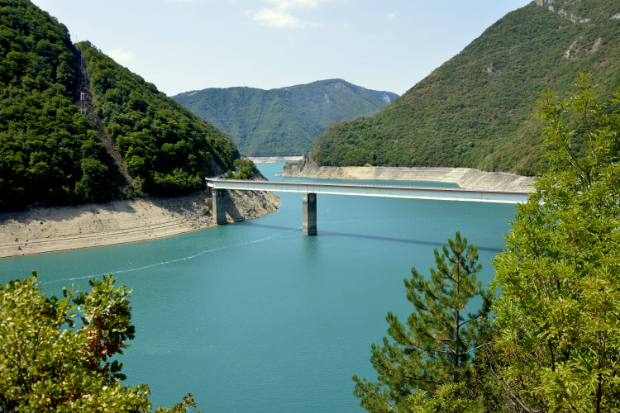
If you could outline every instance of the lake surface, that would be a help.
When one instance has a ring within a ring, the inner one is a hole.
[[[154,404],[170,407],[190,391],[194,395],[200,410],[207,412],[362,412],[353,393],[352,375],[376,378],[369,360],[371,343],[380,343],[387,330],[385,317],[390,310],[404,318],[413,310],[406,297],[402,279],[411,276],[412,265],[426,275],[434,264],[433,249],[439,247],[458,230],[478,247],[480,260],[484,267],[480,276],[485,286],[494,277],[490,261],[503,247],[502,235],[507,232],[515,211],[514,205],[325,195],[317,195],[319,236],[302,237],[302,194],[281,194],[282,204],[279,211],[259,219],[158,240],[123,245],[0,260],[0,282],[28,276],[33,269],[38,271],[47,295],[60,293],[63,286],[82,285],[84,290],[90,277],[110,273],[133,290],[132,301],[136,338],[122,358],[128,384],[149,383]],[[262,173],[271,180],[307,181],[311,179],[273,177],[282,170],[283,163],[258,165]],[[425,186],[453,187],[457,185],[429,183]],[[353,181],[386,185],[387,181]],[[425,185],[418,183],[396,182],[400,185]]]

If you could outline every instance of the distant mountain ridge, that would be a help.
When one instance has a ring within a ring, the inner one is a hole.
[[[561,94],[567,91],[577,74],[582,71],[590,72],[599,98],[607,99],[620,85],[620,0],[537,0],[508,14],[492,25],[460,53],[445,63],[376,115],[330,125],[311,151],[313,161],[322,166],[361,166],[368,164],[377,166],[430,167],[467,167],[490,171],[514,172],[523,175],[538,175],[546,166],[541,161],[542,154],[541,121],[533,119],[539,93],[550,89]]]
[[[396,99],[398,95],[390,92],[376,91],[357,86],[340,79],[329,79],[306,84],[267,90],[247,87],[213,88],[182,93],[171,97],[193,112],[213,124],[232,138],[239,148],[241,154],[247,156],[277,156],[298,155],[308,152],[326,127],[333,123],[360,117],[373,115]]]

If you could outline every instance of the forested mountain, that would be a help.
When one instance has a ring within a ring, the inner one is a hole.
[[[173,195],[188,192],[203,187],[205,174],[215,170],[214,160],[223,170],[234,169],[233,160],[239,158],[239,153],[234,143],[224,134],[212,125],[199,118],[173,100],[157,90],[155,86],[116,63],[87,42],[76,44],[82,52],[90,84],[94,113],[101,122],[124,160],[129,171],[142,189],[151,194],[160,195]]]
[[[580,71],[591,72],[598,96],[606,99],[620,84],[620,0],[537,0],[520,9],[511,12],[491,26],[460,53],[448,61],[376,115],[329,126],[312,150],[312,159],[320,165],[352,166],[357,165],[471,167],[489,171],[509,171],[527,175],[539,174],[545,167],[540,160],[541,152],[540,121],[533,119],[539,92],[551,89],[563,94]]]
[[[222,89],[213,88],[179,94],[172,97],[199,116],[215,125],[232,138],[237,144],[241,153],[246,156],[276,156],[297,155],[307,153],[327,126],[333,123],[374,114],[399,96],[393,93],[376,91],[363,88],[339,79],[331,79],[300,85],[276,89],[266,90],[244,87],[238,87]]]
[[[125,197],[136,191],[157,195],[177,195],[202,187],[204,177],[210,170],[231,168],[234,159],[240,157],[235,144],[214,126],[197,117],[138,76],[116,63],[87,42],[73,45],[66,27],[27,0],[0,0],[0,209],[17,208],[36,202],[48,204],[106,200]],[[86,85],[88,115],[84,116],[78,107],[80,82]]]

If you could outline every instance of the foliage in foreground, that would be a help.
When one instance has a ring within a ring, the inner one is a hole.
[[[83,411],[94,412],[151,412],[151,404],[148,399],[150,391],[147,385],[123,386],[118,382],[126,377],[121,373],[122,364],[117,361],[111,362],[112,357],[123,354],[123,350],[129,346],[126,341],[134,338],[135,329],[131,322],[131,310],[128,299],[131,292],[124,285],[114,288],[115,279],[111,275],[89,281],[90,291],[85,293],[64,289],[62,298],[46,297],[38,286],[36,271],[33,276],[22,281],[16,280],[0,287],[0,370],[2,378],[0,382],[0,410],[5,413],[50,411],[65,412]],[[171,409],[157,408],[156,413],[174,412],[179,413],[186,412],[196,406],[191,394]],[[76,329],[74,320],[77,316],[82,320],[82,328]]]
[[[533,411],[606,412],[620,411],[620,165],[618,161],[618,141],[620,129],[620,115],[605,116],[606,108],[595,100],[586,75],[581,75],[574,85],[574,90],[568,97],[556,103],[556,94],[546,93],[541,98],[539,116],[547,122],[545,130],[545,146],[552,148],[549,158],[551,171],[538,180],[528,202],[517,207],[516,218],[507,237],[507,251],[495,257],[496,277],[493,284],[502,291],[493,307],[496,314],[495,322],[502,335],[496,347],[508,363],[501,376],[523,404]],[[576,156],[574,146],[576,141],[586,141],[587,149],[582,156]],[[576,122],[567,126],[565,119],[571,112],[580,115]]]
[[[373,345],[372,364],[379,374],[379,383],[371,384],[356,378],[355,394],[362,398],[361,405],[370,412],[573,412],[620,412],[620,263],[620,112],[620,91],[610,105],[599,104],[589,83],[589,75],[580,74],[567,98],[558,101],[552,92],[542,94],[538,116],[547,122],[543,145],[548,148],[549,171],[536,181],[535,188],[527,203],[519,204],[510,233],[506,236],[507,248],[492,261],[496,268],[496,276],[490,287],[500,290],[491,307],[491,322],[477,332],[480,338],[472,363],[467,365],[469,375],[462,375],[463,370],[445,365],[443,380],[435,380],[436,355],[429,352],[420,360],[420,340],[415,340],[419,331],[430,338],[448,324],[417,305],[406,334],[402,327],[389,329],[393,344],[384,339],[384,347],[399,357],[385,357],[386,351]],[[455,289],[449,286],[440,292],[454,294]],[[418,300],[409,290],[408,298],[417,304]],[[451,374],[463,380],[446,380]],[[411,360],[419,360],[412,368]],[[586,150],[578,150],[584,143]],[[419,378],[433,378],[423,382]]]
[[[492,293],[483,290],[480,282],[476,280],[476,273],[481,270],[478,260],[477,249],[457,232],[454,240],[448,239],[449,249],[444,244],[442,256],[434,249],[437,270],[431,268],[431,280],[427,281],[416,269],[412,267],[412,280],[404,280],[408,299],[416,309],[408,318],[406,328],[391,311],[386,318],[389,324],[388,332],[393,342],[384,337],[383,346],[372,345],[371,363],[380,376],[377,384],[355,376],[356,387],[354,394],[362,399],[360,404],[367,410],[374,413],[398,411],[415,411],[416,406],[420,406],[422,401],[427,401],[443,411],[459,411],[463,408],[468,408],[473,403],[465,396],[472,393],[464,386],[472,373],[471,357],[484,343],[484,334],[488,329]],[[466,309],[470,300],[478,295],[482,298],[482,307],[475,313],[466,314]]]

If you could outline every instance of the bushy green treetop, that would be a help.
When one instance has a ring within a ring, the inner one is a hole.
[[[253,161],[246,159],[238,159],[234,161],[234,167],[240,171],[235,173],[228,169],[227,173],[222,178],[226,179],[249,180],[253,178],[254,174],[260,173],[259,172]]]
[[[620,172],[618,145],[620,129],[620,117],[618,113],[606,115],[620,100],[613,100],[611,108],[597,102],[587,74],[581,74],[566,97],[558,102],[556,94],[546,93],[541,96],[539,117],[547,122],[544,135],[545,146],[551,149],[549,156],[550,171],[538,180],[528,202],[519,205],[510,233],[506,236],[507,251],[498,255],[492,262],[496,267],[496,277],[493,283],[501,292],[493,307],[500,336],[496,349],[507,362],[501,376],[509,391],[529,412],[614,412],[620,409]],[[587,150],[577,153],[575,145],[585,142]],[[574,119],[575,114],[578,120],[567,123],[566,119]]]
[[[135,329],[131,322],[131,308],[128,301],[131,291],[123,285],[114,287],[115,280],[111,275],[89,281],[90,291],[81,293],[63,289],[63,298],[49,297],[41,293],[37,280],[37,274],[33,271],[33,276],[22,281],[16,280],[0,287],[0,392],[0,410],[5,413],[54,411],[61,412],[151,412],[151,404],[148,399],[150,391],[147,385],[123,386],[118,382],[126,377],[120,373],[123,365],[117,361],[110,363],[109,358],[123,354],[123,349],[127,348],[126,340],[133,340]],[[188,411],[196,405],[189,394],[172,409],[158,408],[157,413],[173,412],[179,413]],[[82,329],[75,329],[74,319],[79,316],[83,324]]]

